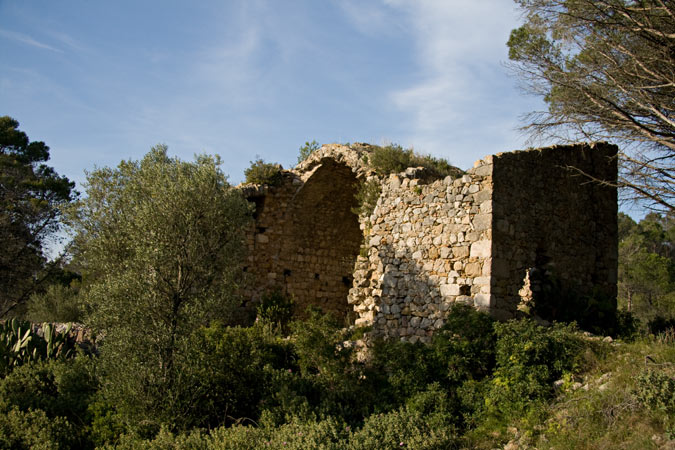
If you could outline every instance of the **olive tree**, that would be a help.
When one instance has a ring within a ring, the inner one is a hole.
[[[71,211],[69,218],[75,230],[76,261],[84,274],[82,294],[91,312],[90,324],[104,334],[102,357],[104,372],[104,392],[129,424],[146,423],[153,427],[163,423],[179,427],[188,418],[193,400],[201,393],[192,391],[191,355],[190,338],[198,328],[215,319],[226,321],[235,301],[236,284],[244,249],[243,230],[250,215],[248,203],[239,192],[231,187],[218,167],[218,157],[199,156],[191,163],[168,157],[165,146],[156,146],[141,161],[123,161],[115,168],[99,168],[87,174],[86,195]]]

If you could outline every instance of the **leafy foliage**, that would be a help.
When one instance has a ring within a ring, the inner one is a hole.
[[[350,332],[341,328],[341,324],[330,314],[322,314],[317,311],[311,311],[309,319],[292,323],[294,350],[297,355],[297,362],[301,379],[296,379],[291,387],[296,393],[305,399],[308,408],[318,417],[337,416],[352,424],[357,423],[370,412],[375,398],[374,381],[364,364],[356,360],[353,346],[345,344],[349,336]],[[294,403],[298,404],[299,397]]]
[[[191,383],[189,396],[186,400],[182,429],[198,426],[210,428],[243,420],[258,420],[262,410],[273,398],[277,390],[278,382],[290,370],[296,369],[294,356],[288,342],[283,340],[263,324],[257,324],[256,326],[245,328],[216,325],[201,329],[192,345],[197,349],[192,362],[194,369],[194,380],[185,380]]]
[[[639,375],[637,381],[637,396],[647,407],[654,408],[661,410],[665,413],[671,415],[675,414],[675,379],[662,371],[648,370]]]
[[[552,383],[565,373],[576,369],[584,346],[581,340],[573,334],[574,326],[556,325],[548,329],[539,326],[529,320],[495,323],[495,330],[497,335],[496,356],[497,365],[487,398],[488,408],[496,413],[509,415],[522,414],[532,402],[548,399],[553,394]]]
[[[280,328],[282,333],[287,331],[287,327],[293,316],[294,304],[293,299],[285,295],[279,290],[274,290],[263,295],[260,305],[257,308],[257,315],[256,319],[261,321],[270,323]]]
[[[106,335],[102,350],[102,369],[107,380],[103,387],[107,398],[130,424],[154,427],[164,423],[174,425],[185,420],[184,400],[191,392],[194,374],[192,334],[212,319],[225,319],[236,301],[234,293],[244,247],[242,231],[249,218],[249,206],[238,191],[233,190],[218,167],[219,159],[200,155],[193,164],[169,158],[165,146],[154,147],[141,161],[123,161],[116,169],[102,168],[88,174],[87,197],[77,204],[68,217],[76,231],[77,260],[84,274],[82,295],[91,311],[90,323],[97,330],[104,330]]]
[[[548,104],[548,110],[530,114],[526,128],[535,137],[552,137],[557,140],[574,141],[581,139],[608,140],[626,144],[618,156],[622,168],[619,185],[630,189],[634,198],[643,200],[657,208],[669,211],[674,209],[675,187],[672,175],[675,140],[675,126],[672,117],[675,107],[673,100],[675,88],[672,68],[675,64],[675,55],[672,50],[675,40],[675,6],[671,1],[657,0],[635,1],[627,0],[515,0],[524,13],[525,23],[511,32],[508,44],[510,58],[527,91],[543,98]]]
[[[355,196],[358,205],[352,208],[351,212],[361,217],[369,217],[373,212],[377,204],[377,202],[381,194],[381,189],[382,189],[380,181],[376,178],[371,178],[371,179],[360,182],[359,187]]]
[[[31,323],[14,318],[0,324],[0,376],[9,372],[14,368],[32,361],[69,357],[73,354],[72,343],[67,340],[71,325],[69,324],[63,333],[57,332],[55,326],[49,323],[42,323],[42,336],[38,335],[33,329]]]
[[[282,180],[282,169],[279,164],[267,163],[259,157],[256,161],[251,161],[251,166],[244,171],[245,183],[262,184],[266,184],[272,186],[277,186],[281,184]]]
[[[17,368],[0,381],[0,431],[0,435],[8,438],[13,445],[28,448],[34,445],[53,445],[61,448],[88,447],[87,426],[90,419],[88,406],[98,387],[92,359],[85,357],[79,357],[66,361],[49,360],[32,362]],[[0,445],[4,444],[0,436]]]
[[[619,213],[619,264],[618,301],[621,308],[631,312],[644,323],[674,320],[675,315],[675,232],[670,215],[665,216],[654,213],[649,214],[636,224],[629,216]]]
[[[58,283],[51,284],[43,292],[35,293],[30,297],[26,305],[26,310],[25,317],[33,322],[81,322],[85,314],[85,307],[78,294],[80,289],[80,282],[75,280],[68,286]]]
[[[308,158],[312,153],[320,148],[320,144],[317,141],[313,140],[310,142],[308,141],[303,145],[299,148],[298,164],[302,162]]]
[[[34,445],[89,448],[95,445],[110,448],[313,448],[340,449],[421,448],[427,449],[503,447],[510,438],[523,446],[563,448],[603,446],[603,442],[619,443],[628,438],[639,449],[640,435],[665,437],[672,426],[672,381],[668,365],[657,365],[636,378],[634,366],[645,361],[645,351],[656,361],[668,361],[675,357],[672,344],[624,344],[614,347],[585,338],[571,326],[540,327],[528,320],[495,323],[486,315],[464,306],[456,306],[430,345],[385,341],[377,342],[368,361],[360,361],[348,340],[352,331],[340,329],[331,316],[313,313],[308,322],[296,322],[287,338],[264,320],[249,328],[229,327],[218,324],[199,329],[190,337],[191,359],[177,411],[182,415],[162,423],[145,418],[131,425],[107,393],[108,373],[99,371],[97,361],[89,358],[31,363],[17,368],[0,382],[0,440],[0,445],[27,447]],[[571,388],[584,375],[587,388]],[[558,392],[553,389],[556,379],[564,381]]]
[[[370,166],[376,171],[378,175],[383,176],[404,171],[407,167],[423,167],[429,170],[434,177],[441,178],[448,176],[456,177],[462,174],[462,170],[450,165],[448,161],[428,155],[421,155],[417,154],[411,149],[405,149],[397,144],[391,144],[383,147],[375,146],[368,159]]]
[[[77,441],[73,439],[73,433],[74,427],[64,417],[49,418],[43,410],[34,410],[22,411],[15,407],[0,415],[0,447],[10,449],[31,449],[40,448],[49,449],[72,448],[77,447]]]
[[[47,279],[54,264],[48,266],[43,252],[45,244],[60,228],[61,209],[75,197],[74,184],[65,177],[60,176],[50,167],[43,163],[49,160],[49,147],[43,142],[30,141],[26,134],[18,130],[19,122],[7,116],[2,116],[0,120],[0,240],[2,247],[0,254],[0,318],[4,317],[24,304],[30,295]]]

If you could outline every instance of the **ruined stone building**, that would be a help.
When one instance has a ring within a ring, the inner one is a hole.
[[[616,296],[617,266],[617,192],[613,186],[589,179],[617,182],[616,146],[600,143],[544,148],[486,156],[458,178],[430,179],[424,170],[412,168],[379,180],[383,189],[372,216],[359,218],[354,212],[359,181],[375,176],[367,163],[370,145],[325,145],[292,170],[284,171],[280,186],[250,185],[243,188],[247,198],[256,205],[255,222],[249,234],[249,258],[244,269],[248,274],[247,297],[255,299],[276,288],[293,297],[299,312],[311,304],[344,318],[345,322],[372,326],[373,333],[413,341],[427,341],[434,330],[443,325],[446,312],[454,302],[470,303],[502,320],[516,315],[519,306],[531,299],[530,274],[539,269],[552,272],[564,285],[583,295],[600,292],[608,296]]]

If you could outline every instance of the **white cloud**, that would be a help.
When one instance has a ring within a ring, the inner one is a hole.
[[[375,35],[388,34],[396,32],[403,32],[407,31],[403,25],[403,21],[399,20],[400,16],[395,9],[388,5],[389,2],[385,1],[381,4],[365,2],[358,0],[337,0],[335,3],[343,12],[352,25],[360,32],[367,35]]]
[[[29,36],[24,34],[8,30],[0,29],[0,35],[12,40],[23,43],[27,45],[42,49],[49,50],[55,52],[62,53],[62,50],[49,45],[42,42],[40,42]]]
[[[502,64],[507,58],[506,44],[510,30],[517,26],[517,14],[514,4],[507,0],[483,0],[472,2],[452,0],[420,0],[413,2],[401,0],[382,0],[382,10],[396,9],[399,17],[404,17],[407,22],[405,27],[412,39],[415,50],[416,74],[409,84],[389,92],[389,99],[396,109],[408,115],[409,122],[401,126],[407,135],[399,137],[423,151],[445,156],[459,164],[470,164],[473,160],[490,153],[507,150],[521,140],[516,129],[518,116],[521,112],[515,103],[521,103],[513,80],[509,78]],[[351,9],[347,9],[355,27],[360,27],[358,17],[380,17],[365,7],[358,11],[354,3],[349,3]]]

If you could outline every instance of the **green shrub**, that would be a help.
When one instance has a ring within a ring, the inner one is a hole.
[[[428,385],[443,378],[444,370],[435,358],[430,346],[420,343],[411,343],[392,340],[390,341],[376,341],[372,347],[370,365],[375,376],[380,378],[377,384],[377,404],[379,410],[390,410],[396,408],[405,403],[408,398],[426,389]]]
[[[360,182],[359,187],[355,196],[358,205],[352,208],[351,212],[361,217],[369,217],[373,212],[377,204],[377,202],[381,194],[382,187],[380,182],[376,177],[369,180]]]
[[[530,320],[525,319],[518,321],[514,320],[504,323],[494,323],[497,336],[496,355],[497,366],[486,401],[492,407],[493,411],[510,416],[524,413],[530,404],[535,404],[539,401],[549,399],[553,392],[553,382],[562,377],[563,373],[573,371],[578,368],[583,354],[584,342],[574,332],[576,326],[556,324],[550,328],[542,327]]]
[[[78,296],[79,286],[79,282],[74,282],[72,286],[66,286],[59,284],[50,285],[44,292],[33,294],[28,300],[27,305],[26,318],[33,322],[81,322],[84,314],[84,306]]]
[[[279,289],[267,293],[262,297],[260,305],[257,308],[257,319],[263,321],[268,322],[276,326],[283,332],[287,331],[287,326],[293,316],[293,310],[294,304],[293,299],[284,295]]]
[[[448,382],[454,385],[458,385],[467,380],[480,380],[491,374],[495,365],[495,350],[496,338],[493,326],[495,321],[487,314],[479,311],[470,306],[458,304],[453,306],[447,316],[444,326],[433,335],[431,346],[432,352],[443,368]]]
[[[414,165],[424,167],[430,170],[437,178],[444,178],[448,176],[455,178],[461,176],[464,172],[460,169],[451,165],[448,161],[442,158],[437,158],[430,155],[415,155],[413,162]]]
[[[293,344],[297,355],[301,381],[297,380],[295,392],[305,397],[312,412],[318,417],[338,416],[351,425],[359,423],[371,412],[376,398],[376,378],[363,363],[356,361],[353,347],[343,344],[349,337],[350,331],[342,328],[340,323],[332,315],[311,311],[309,319],[302,321],[297,321],[291,324]]]
[[[196,426],[212,428],[246,418],[257,421],[263,408],[277,390],[277,372],[297,371],[295,358],[288,343],[261,325],[246,328],[236,327],[224,327],[216,324],[199,331],[193,344],[198,350],[193,361],[195,372],[191,397],[186,399],[186,423],[182,425],[181,430]]]
[[[312,153],[320,148],[320,144],[317,141],[313,140],[311,142],[307,141],[304,145],[299,148],[298,164],[302,162],[308,158]]]
[[[230,427],[220,427],[212,430],[208,433],[200,430],[194,430],[185,433],[175,434],[163,427],[153,439],[143,439],[131,434],[123,435],[117,444],[106,448],[125,449],[174,449],[245,450],[266,448],[275,449],[301,450],[310,449],[339,450],[347,448],[349,433],[350,428],[337,419],[330,418],[320,421],[302,421],[294,418],[287,423],[274,428],[237,425]]]
[[[86,446],[89,441],[87,435],[91,416],[88,411],[88,407],[98,388],[98,382],[92,360],[88,357],[82,356],[66,361],[38,361],[18,367],[0,381],[0,414],[5,414],[13,417],[17,420],[41,420],[42,415],[55,423],[68,424],[68,442],[77,447]]]
[[[78,444],[72,425],[64,417],[48,417],[43,410],[34,410],[22,411],[15,407],[0,413],[0,448],[11,449],[60,449],[81,448]]]
[[[437,178],[443,178],[447,176],[458,177],[463,173],[461,170],[451,165],[447,160],[440,158],[436,158],[429,155],[421,155],[417,154],[411,149],[405,149],[397,144],[392,144],[383,147],[375,146],[367,160],[378,175],[385,176],[390,174],[403,172],[407,167],[423,167],[430,171],[433,176]]]
[[[128,430],[125,424],[124,419],[106,399],[103,394],[100,392],[93,397],[91,402],[88,406],[87,412],[91,418],[91,422],[88,431],[88,436],[93,445],[99,447],[107,444],[114,445],[118,443],[121,436],[123,436]]]
[[[283,178],[282,175],[282,169],[279,164],[267,163],[259,157],[256,161],[251,161],[251,166],[244,171],[245,179],[245,183],[262,184],[266,184],[272,186],[277,186],[281,184]]]
[[[671,415],[675,414],[675,378],[659,371],[651,370],[647,370],[639,375],[637,379],[637,396],[643,404],[650,408],[655,408]]]
[[[370,364],[372,370],[380,379],[377,385],[377,407],[381,410],[397,408],[410,398],[427,389],[436,382],[448,392],[453,392],[463,383],[468,380],[480,380],[490,375],[495,365],[495,345],[496,339],[493,327],[493,318],[466,305],[456,305],[448,314],[445,325],[441,329],[436,331],[430,345],[419,343],[413,344],[394,340],[388,341],[376,341],[372,347]]]
[[[234,448],[238,449],[255,448],[288,449],[300,450],[309,449],[339,450],[344,448],[349,435],[349,427],[339,419],[330,417],[319,421],[302,421],[293,419],[288,423],[282,425],[277,428],[264,428],[257,434],[239,426],[237,446],[230,446],[233,440],[230,435],[219,441],[223,443],[228,445],[220,447],[216,445],[218,434],[214,432],[213,441],[214,448]],[[245,446],[244,442],[257,445]]]
[[[350,436],[348,448],[356,450],[372,450],[405,448],[430,450],[435,449],[441,450],[459,448],[460,442],[449,416],[443,413],[436,413],[426,414],[410,408],[402,408],[386,414],[375,414],[367,418],[362,428],[355,432]]]
[[[405,149],[397,144],[392,144],[383,147],[375,146],[369,158],[369,162],[372,168],[381,176],[385,176],[394,173],[398,173],[403,171],[407,168],[412,166],[413,156],[413,149]]]

